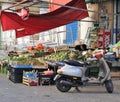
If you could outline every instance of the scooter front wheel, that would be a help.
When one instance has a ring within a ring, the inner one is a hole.
[[[106,81],[105,82],[105,86],[108,93],[112,93],[114,88],[113,87],[113,83],[111,79]]]
[[[63,81],[67,81],[67,79],[63,78],[61,78],[56,81],[56,86],[59,91],[63,92],[67,92],[72,88],[70,87],[72,86],[61,83]]]

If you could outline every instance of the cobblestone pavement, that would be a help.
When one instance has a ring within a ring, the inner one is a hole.
[[[73,87],[69,92],[66,93],[63,93],[57,90],[55,86],[56,85],[44,86],[27,86],[20,83],[21,84],[16,83],[16,84],[7,79],[6,75],[4,75],[0,74],[0,102],[120,102],[120,80],[113,81],[114,83],[114,92],[111,94],[107,93],[104,87],[99,86],[95,87],[89,87],[81,88],[81,92],[77,92]]]

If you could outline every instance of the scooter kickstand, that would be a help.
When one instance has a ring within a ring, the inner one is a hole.
[[[81,92],[77,86],[74,88],[79,92]]]

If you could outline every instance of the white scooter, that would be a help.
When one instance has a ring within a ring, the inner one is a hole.
[[[103,86],[104,84],[108,93],[112,93],[114,88],[113,85],[110,75],[110,69],[106,61],[103,57],[102,54],[98,54],[99,58],[98,57],[92,58],[92,60],[97,61],[97,65],[99,69],[99,72],[97,76],[93,77],[90,76],[91,73],[87,74],[92,66],[91,67],[92,63],[83,62],[81,63],[75,60],[68,60],[64,61],[65,65],[61,67],[61,68],[57,70],[57,74],[54,79],[54,80],[56,84],[57,89],[62,92],[67,92],[73,87],[74,87],[78,90],[80,91],[78,87],[89,86],[101,85]],[[95,56],[97,56],[96,54]]]

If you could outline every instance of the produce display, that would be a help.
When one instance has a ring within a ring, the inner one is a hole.
[[[36,56],[40,57],[44,56],[44,50],[38,50],[34,52],[34,56]]]
[[[35,58],[25,55],[21,55],[17,56],[11,56],[10,59],[11,64],[23,65],[27,65],[38,66],[46,66],[46,65],[45,61],[41,60],[43,59],[39,57],[40,58]]]
[[[18,53],[15,51],[10,51],[9,53],[8,51],[8,56],[18,56]]]
[[[35,46],[28,46],[27,48],[28,52],[32,53],[33,55],[37,57],[41,57],[44,56],[44,48],[45,48],[42,44],[38,44]]]
[[[28,46],[27,48],[28,52],[33,54],[34,56],[38,57],[42,57],[47,54],[50,54],[55,52],[54,49],[55,48],[43,46],[42,44],[38,44],[35,46]]]
[[[29,52],[24,54],[19,54],[15,55],[11,54],[11,56],[10,56],[6,59],[9,64],[12,65],[17,65],[21,67],[21,66],[25,67],[26,65],[26,67],[30,65],[30,66],[34,68],[38,68],[42,66],[42,67],[45,66],[43,67],[48,67],[48,66],[47,62],[49,61],[53,61],[57,62],[65,60],[70,59],[81,61],[82,61],[88,58],[89,56],[89,54],[90,56],[92,52],[90,51],[88,51],[88,53],[84,55],[83,55],[82,51],[78,51],[78,50],[71,49],[65,46],[58,48],[57,49],[54,53],[54,51],[55,49],[50,47],[46,47],[41,44],[39,44],[33,47],[34,46],[28,46],[27,51]],[[48,53],[46,55],[46,52],[50,52]]]
[[[28,45],[27,50],[40,50],[44,49],[44,46],[42,44],[38,44],[35,46],[29,46]]]
[[[82,59],[83,58],[82,53],[83,52],[73,50],[71,51],[64,51],[53,53],[49,55],[45,56],[46,61],[47,60],[60,61],[67,59]]]
[[[115,53],[117,58],[120,58],[120,41],[118,42],[114,45],[110,46],[110,51]]]

